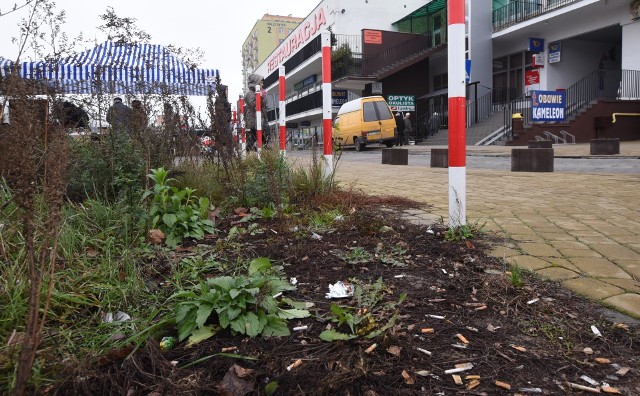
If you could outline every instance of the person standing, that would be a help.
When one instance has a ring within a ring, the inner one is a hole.
[[[404,137],[405,125],[403,117],[401,113],[397,112],[395,115],[395,118],[397,130],[397,135],[395,143],[395,146],[402,146],[404,143]]]
[[[128,128],[131,121],[132,114],[132,110],[129,106],[125,105],[120,97],[116,97],[114,100],[113,105],[108,109],[106,118],[110,125],[112,129],[115,133],[124,132],[128,132]]]
[[[410,113],[406,112],[404,118],[404,144],[408,144],[408,140],[409,136],[412,132],[412,126],[410,118]]]

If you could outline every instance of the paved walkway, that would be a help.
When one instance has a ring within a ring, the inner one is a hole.
[[[615,158],[640,159],[640,142],[622,142],[620,155],[607,157],[612,164],[596,171],[539,173],[517,172],[492,169],[467,169],[467,211],[468,223],[486,223],[485,229],[512,238],[516,243],[496,247],[492,254],[554,280],[558,280],[573,291],[640,319],[640,166],[636,167],[636,173],[615,173]],[[429,212],[448,221],[448,169],[430,168],[428,164],[414,165],[421,154],[426,157],[432,147],[420,146],[406,146],[410,151],[409,166],[381,165],[381,150],[373,149],[364,153],[346,152],[338,162],[337,179],[345,184],[353,183],[365,192],[376,194],[401,195],[431,205]],[[554,146],[556,157],[590,158],[588,144]],[[509,156],[511,147],[468,147],[468,156]]]

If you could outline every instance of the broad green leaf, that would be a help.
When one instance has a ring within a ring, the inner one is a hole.
[[[257,272],[259,272],[263,273],[272,267],[269,259],[268,258],[260,257],[262,258],[257,258],[251,261],[248,271],[249,275],[251,275]]]
[[[265,386],[264,390],[266,395],[268,396],[272,396],[276,391],[278,387],[278,383],[275,381],[271,381]]]
[[[230,307],[225,311],[227,312],[227,316],[229,320],[233,320],[239,316],[241,314],[242,310],[239,308],[234,307]]]
[[[274,299],[274,298],[270,296],[265,298],[260,302],[260,307],[264,308],[268,313],[277,313],[278,309],[278,305],[276,299]]]
[[[218,329],[211,326],[204,326],[200,328],[195,330],[194,330],[189,338],[185,347],[190,347],[199,343],[213,336],[217,333]]]
[[[303,318],[308,317],[310,316],[310,312],[308,310],[294,309],[279,309],[278,314],[279,317],[286,320],[298,318]]]
[[[193,309],[195,311],[196,306],[191,303],[182,303],[184,304],[179,304],[176,308],[176,322],[179,323],[183,321],[191,310]]]
[[[204,324],[211,314],[213,310],[213,305],[205,303],[200,303],[197,311],[196,320],[196,325],[200,328],[204,326]]]
[[[313,307],[314,303],[310,302],[306,302],[302,301],[302,302],[292,300],[288,298],[284,297],[281,300],[281,302],[286,304],[294,308],[299,309],[308,309]]]
[[[290,332],[285,321],[279,318],[275,315],[269,315],[266,317],[267,321],[263,330],[262,335],[266,337],[275,336],[286,336],[290,335]]]
[[[208,285],[215,286],[222,290],[226,292],[229,292],[235,285],[235,281],[233,277],[229,276],[220,276],[222,277],[209,278],[207,281]]]
[[[218,320],[221,327],[226,329],[231,323],[228,317],[226,310],[222,311],[218,311]]]
[[[249,337],[254,338],[262,332],[264,325],[261,325],[260,321],[257,315],[252,312],[246,312],[245,314],[238,317],[235,321],[244,320],[244,329],[245,329],[244,333],[248,335]]]
[[[339,340],[348,340],[358,337],[356,336],[343,333],[333,330],[324,330],[319,336],[319,338],[325,341],[330,341],[328,342]]]
[[[172,214],[164,214],[162,217],[163,223],[169,227],[173,227],[177,220],[177,219],[176,215]]]
[[[196,326],[195,320],[196,316],[196,310],[194,309],[189,311],[189,313],[185,316],[183,321],[178,324],[179,337],[179,341],[182,341],[192,333]]]
[[[297,289],[296,288],[296,286],[290,284],[287,280],[278,278],[277,278],[270,279],[269,285],[270,287],[270,292],[274,294],[284,291],[293,290]]]
[[[242,291],[234,288],[234,289],[229,290],[229,296],[233,299],[234,299],[239,295],[240,295]]]

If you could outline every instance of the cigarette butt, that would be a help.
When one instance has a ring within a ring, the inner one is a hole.
[[[438,315],[434,315],[428,314],[430,315],[426,315],[428,316],[435,319],[445,319],[445,317],[443,316]]]
[[[459,340],[465,344],[469,344],[469,341],[461,334],[456,334],[456,336]]]
[[[226,347],[221,349],[222,352],[226,352],[237,351],[238,349],[238,347],[234,346],[230,347]]]
[[[480,384],[480,381],[476,379],[473,380],[467,384],[466,388],[468,389],[466,390],[470,390],[476,387]]]
[[[607,393],[617,394],[621,394],[621,393],[618,389],[608,386],[604,386],[600,389],[604,392]]]
[[[600,390],[600,388],[594,388],[581,385],[569,382],[568,381],[568,385],[572,388],[575,389],[580,390],[591,393],[601,393]]]
[[[617,375],[624,376],[630,371],[630,367],[621,367],[616,373]]]
[[[445,374],[452,374],[461,372],[472,369],[474,364],[470,363],[465,363],[463,364],[457,364],[455,368],[451,369],[445,370]]]
[[[594,360],[599,363],[602,364],[609,364],[610,362],[610,360],[606,358],[595,358]]]
[[[425,334],[429,334],[434,333],[434,329],[432,328],[422,328],[421,331],[421,333]]]
[[[527,302],[528,305],[533,304],[539,301],[539,299],[537,298],[530,300]]]
[[[295,362],[288,366],[287,365],[287,370],[289,371],[301,365],[302,364],[302,360],[301,359],[297,359]]]
[[[481,303],[465,303],[462,305],[469,307],[479,307],[484,306],[487,304]]]
[[[480,311],[488,309],[487,308],[487,306],[485,305],[481,305],[483,306],[480,306],[474,309],[477,311]]]
[[[495,383],[495,385],[499,387],[504,389],[509,390],[511,389],[511,385],[507,383],[496,380]]]
[[[478,380],[482,377],[479,375],[469,375],[465,376],[466,381],[467,380],[471,380],[476,379]]]
[[[456,385],[463,385],[462,379],[459,375],[453,374],[455,375],[452,375],[453,380]]]
[[[478,329],[473,327],[467,326],[466,329],[467,329],[474,332],[478,332]]]
[[[377,348],[377,343],[375,343],[373,344],[365,350],[365,353],[369,354],[370,353]]]
[[[447,300],[445,299],[429,299],[428,302],[432,302],[436,303],[439,302],[443,302]]]
[[[417,347],[419,348],[416,348],[416,350],[418,350],[420,352],[424,353],[428,355],[432,355],[432,352],[422,348]]]
[[[299,331],[308,329],[308,326],[306,325],[304,326],[295,327],[294,326],[293,331]]]
[[[525,348],[520,346],[512,345],[511,346],[512,348],[522,352],[526,352],[528,350]]]

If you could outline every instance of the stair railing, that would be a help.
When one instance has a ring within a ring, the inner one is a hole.
[[[565,141],[565,143],[569,143],[569,137],[571,140],[570,144],[575,144],[575,135],[563,130],[560,131],[560,132]]]
[[[466,124],[467,128],[478,123],[483,120],[490,117],[493,112],[493,101],[492,92],[489,92],[472,102],[467,103],[466,108],[466,113],[467,117]]]

